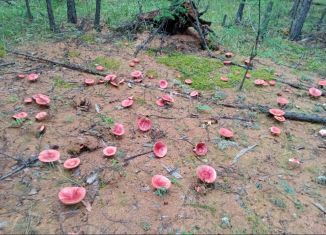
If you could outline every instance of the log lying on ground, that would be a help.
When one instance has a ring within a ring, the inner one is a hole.
[[[306,122],[317,123],[326,124],[326,117],[322,117],[317,115],[302,113],[293,112],[289,112],[285,111],[284,117],[290,120],[293,120]],[[223,103],[219,103],[219,105],[221,105],[225,107],[227,107],[239,109],[246,109],[256,111],[260,111],[258,112],[269,114],[269,109],[271,109],[267,106],[259,105],[245,105],[237,104]]]
[[[33,61],[37,61],[45,63],[47,63],[60,66],[63,67],[73,70],[77,71],[94,75],[105,76],[106,76],[106,74],[90,69],[86,68],[76,64],[70,64],[72,63],[66,64],[67,63],[62,63],[58,61],[48,59],[30,55],[26,53],[14,51],[7,50],[7,52],[12,54],[15,55],[21,56]]]

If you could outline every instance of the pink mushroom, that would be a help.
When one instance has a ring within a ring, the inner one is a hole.
[[[113,129],[112,133],[117,136],[122,136],[125,132],[123,124],[117,123],[115,123]]]
[[[313,97],[317,98],[321,96],[322,95],[322,91],[316,88],[310,88],[309,90],[309,94]]]
[[[277,103],[281,106],[286,106],[289,102],[286,98],[282,97],[278,97],[277,99]]]
[[[272,108],[274,109],[269,109],[269,113],[275,116],[284,116],[285,112],[284,111],[279,109],[276,109]]]
[[[50,102],[50,98],[48,96],[41,94],[36,94],[35,96],[34,94],[32,98],[36,101],[35,102],[38,104],[44,106],[48,106]]]
[[[95,80],[90,78],[86,78],[84,81],[85,85],[90,86],[95,84]]]
[[[152,122],[149,118],[143,117],[139,119],[138,119],[137,123],[138,127],[141,131],[145,132],[150,130],[152,126]]]
[[[24,74],[19,74],[18,73],[17,78],[22,79],[23,79],[27,76]]]
[[[319,86],[325,87],[326,85],[326,80],[320,80],[318,83]]]
[[[25,104],[29,104],[32,103],[33,100],[31,99],[33,98],[27,97],[25,99],[24,97],[24,102]]]
[[[121,102],[121,106],[125,108],[132,106],[133,102],[134,102],[133,99],[128,99],[130,98],[126,99]]]
[[[199,96],[199,92],[197,91],[192,91],[191,93],[190,91],[190,96],[193,97],[198,97]]]
[[[162,100],[168,103],[173,103],[174,101],[174,100],[171,96],[166,94],[162,94],[161,96]]]
[[[105,76],[104,81],[109,82],[110,81],[114,81],[117,77],[117,75],[113,74],[109,74]]]
[[[260,86],[264,85],[265,81],[260,79],[256,79],[254,82],[255,85]]]
[[[247,79],[251,78],[251,75],[248,71],[245,75],[245,76]]]
[[[232,131],[226,128],[220,128],[219,130],[219,134],[223,137],[228,138],[232,138],[234,134],[233,133]]]
[[[12,116],[12,118],[17,119],[23,119],[27,118],[28,114],[29,113],[23,112],[19,112],[21,113],[18,113]]]
[[[104,156],[110,157],[115,155],[117,151],[117,147],[111,146],[109,146],[105,148],[104,147],[103,152]]]
[[[163,99],[159,98],[161,99],[156,100],[156,104],[161,107],[163,107],[165,103]]]
[[[114,81],[110,81],[110,84],[116,87],[118,87],[118,84]]]
[[[152,186],[156,189],[162,188],[169,189],[171,186],[171,181],[166,177],[162,175],[154,175],[152,178]]]
[[[216,179],[217,176],[216,173],[215,169],[213,167],[206,165],[201,165],[196,169],[196,173],[199,179],[204,182],[207,183],[213,183]]]
[[[43,162],[48,163],[56,161],[60,159],[60,152],[56,150],[50,149],[48,150],[44,150],[40,153],[38,157],[39,161]]]
[[[191,79],[187,79],[183,82],[185,82],[185,84],[190,85],[192,84],[192,80]]]
[[[281,134],[281,129],[277,127],[273,126],[270,128],[270,130],[272,134],[277,136]]]
[[[104,66],[98,65],[97,67],[96,65],[96,70],[101,71],[103,71],[105,69]]]
[[[67,205],[71,205],[76,204],[80,202],[85,198],[86,194],[86,189],[83,187],[66,187],[62,189],[61,189],[59,193],[58,194],[59,199],[63,204]]]
[[[226,66],[228,66],[232,65],[232,61],[226,60],[224,62],[223,60],[223,64]]]
[[[220,80],[226,82],[229,80],[227,77],[223,76],[222,77],[221,75]]]
[[[79,166],[81,161],[80,158],[76,157],[77,158],[71,158],[66,160],[64,163],[63,167],[66,169],[71,169],[75,168]]]
[[[132,76],[130,77],[133,77],[135,79],[141,79],[143,76],[142,72],[138,70],[133,71],[130,75]]]
[[[226,58],[230,58],[233,57],[233,53],[231,52],[226,52],[225,55]]]
[[[48,113],[43,111],[44,112],[41,112],[37,113],[35,117],[37,121],[42,121],[46,119],[47,119],[48,115]]]
[[[135,67],[136,64],[134,62],[130,62],[129,65],[131,67]]]
[[[131,61],[134,62],[136,64],[140,63],[140,60],[137,58],[135,58]]]
[[[40,74],[32,73],[28,75],[28,80],[32,82],[36,81],[38,79],[39,75]]]
[[[280,122],[285,122],[286,120],[284,116],[274,116],[274,119]]]
[[[244,59],[244,63],[248,66],[251,66],[252,65],[252,61],[251,63],[250,59],[246,59],[245,61]]]
[[[97,82],[97,84],[104,84],[106,82],[102,79],[99,79]]]
[[[197,154],[195,155],[201,156],[205,156],[207,154],[208,150],[207,145],[203,142],[199,142],[201,143],[197,143],[194,149],[194,152]]]
[[[168,82],[165,80],[160,80],[159,83],[160,88],[164,89],[168,87]]]
[[[269,81],[268,82],[270,86],[275,86],[276,82],[275,80],[271,80]]]
[[[294,167],[292,168],[299,167],[301,165],[301,161],[299,159],[295,158],[291,158],[288,160],[288,164],[291,168]]]
[[[154,155],[159,158],[163,158],[167,153],[167,148],[166,144],[161,141],[158,141],[154,144],[153,149]]]

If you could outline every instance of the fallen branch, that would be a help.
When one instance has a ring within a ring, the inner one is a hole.
[[[149,153],[154,152],[151,150],[146,152],[145,152],[134,155],[124,159],[123,161],[126,163],[129,161],[134,159],[140,156],[142,156]]]
[[[30,167],[38,161],[38,157],[37,156],[33,156],[27,159],[28,160],[23,160],[19,159],[17,163],[17,168],[10,172],[2,176],[1,175],[0,181],[5,179],[11,176],[12,175],[17,173],[26,168]]]
[[[307,92],[310,87],[308,85],[300,83],[293,83],[278,79],[275,79],[276,81],[290,86],[297,89],[302,90],[307,90]],[[321,94],[323,95],[321,96],[326,96],[325,92]]]
[[[284,117],[291,120],[301,121],[306,122],[317,123],[326,124],[326,117],[322,117],[317,115],[309,114],[302,113],[292,112],[285,111]],[[262,113],[268,113],[269,115],[269,109],[271,109],[267,106],[259,105],[243,105],[235,104],[223,103],[218,104],[221,105],[225,107],[240,109],[246,109],[250,110],[257,111],[257,110]]]
[[[15,64],[15,62],[9,62],[1,64],[0,63],[0,67],[3,67]]]
[[[22,56],[28,59],[33,61],[37,61],[45,63],[47,63],[60,66],[63,67],[73,70],[78,71],[85,73],[102,76],[106,76],[106,74],[90,69],[83,67],[79,65],[69,63],[69,64],[59,62],[59,61],[52,60],[35,56],[32,56],[28,54],[20,52],[7,50],[7,52],[15,55]]]
[[[244,149],[243,149],[237,154],[232,162],[232,164],[234,164],[238,162],[241,156],[242,156],[248,152],[253,149],[257,146],[259,145],[257,144],[250,146]]]
[[[326,214],[326,209],[320,204],[315,202],[311,202],[314,206],[320,210],[325,214]]]

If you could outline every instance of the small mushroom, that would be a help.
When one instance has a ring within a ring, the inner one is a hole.
[[[275,80],[271,80],[269,81],[268,82],[270,86],[275,86],[276,82]]]
[[[256,79],[254,82],[255,85],[257,86],[261,86],[265,84],[265,81],[260,79]]]
[[[161,98],[157,100],[156,99],[156,104],[161,107],[163,107],[165,103],[163,99]]]
[[[117,136],[122,136],[125,132],[123,124],[117,123],[115,123],[113,129],[112,133]]]
[[[281,129],[275,126],[272,126],[270,129],[270,130],[272,134],[277,136],[281,134]]]
[[[128,99],[130,98],[126,99],[121,102],[121,106],[125,108],[132,106],[132,105],[134,101],[133,99]]]
[[[145,132],[150,130],[152,126],[152,122],[149,118],[143,117],[139,119],[138,118],[137,125],[138,127],[141,131]]]
[[[95,84],[95,80],[90,78],[86,78],[84,81],[85,85],[90,86]]]
[[[131,67],[135,67],[137,65],[133,62],[130,62],[129,65]]]
[[[192,80],[191,79],[187,79],[183,82],[185,82],[185,84],[190,85],[192,84]]]
[[[199,142],[201,143],[197,143],[194,149],[194,153],[195,152],[197,156],[205,156],[207,154],[208,150],[207,145],[203,142]]]
[[[321,96],[322,95],[322,91],[316,88],[310,88],[309,91],[309,93],[312,97],[317,98]]]
[[[32,98],[28,97],[26,97],[25,99],[24,97],[24,102],[25,104],[29,104],[33,102]]]
[[[166,144],[161,141],[158,141],[154,144],[153,149],[154,155],[159,158],[163,158],[167,153],[167,148]]]
[[[98,65],[97,67],[96,65],[96,70],[99,71],[104,71],[105,70],[104,66]]]
[[[42,121],[46,119],[47,119],[48,115],[48,113],[46,112],[41,112],[37,113],[35,117],[37,121]]]
[[[38,157],[39,161],[47,163],[58,161],[60,158],[60,152],[56,150],[52,149],[48,149],[50,150],[44,150],[40,153]]]
[[[35,94],[37,95],[33,95],[33,97],[32,97],[38,105],[44,106],[48,106],[50,102],[50,98],[48,96],[41,94]]]
[[[286,98],[282,97],[278,97],[277,99],[277,103],[281,106],[286,106],[289,102]]]
[[[215,169],[213,167],[206,165],[201,165],[196,169],[196,173],[199,179],[204,182],[207,183],[213,183],[216,179],[217,175]]]
[[[75,168],[79,166],[81,161],[80,158],[76,157],[77,158],[71,158],[66,160],[64,163],[63,167],[66,169],[71,169]]]
[[[28,117],[28,113],[24,112],[19,112],[21,113],[18,113],[12,116],[12,118],[17,119],[24,119]]]
[[[161,97],[163,101],[169,103],[173,103],[174,101],[174,100],[170,95],[166,94],[162,94]]]
[[[23,79],[27,76],[24,74],[19,74],[18,73],[17,78],[22,79]]]
[[[130,77],[133,77],[135,79],[141,79],[143,76],[142,72],[138,70],[133,71],[130,75],[132,76]]]
[[[105,76],[104,81],[108,82],[113,81],[117,78],[117,75],[113,74],[109,74]]]
[[[232,138],[234,134],[233,133],[232,131],[226,128],[220,128],[219,131],[220,136],[224,137],[225,138]]]
[[[71,205],[76,204],[80,202],[85,198],[86,194],[86,189],[83,187],[66,187],[62,189],[61,189],[59,193],[58,194],[59,199],[63,204],[67,205]]]
[[[286,120],[284,116],[274,116],[274,119],[278,121],[279,122],[285,122]]]
[[[285,112],[283,110],[272,108],[273,109],[269,109],[269,113],[275,116],[284,116]]]
[[[162,89],[166,89],[168,86],[168,82],[165,80],[160,80],[159,83],[160,88]]]
[[[251,78],[251,75],[248,71],[245,75],[245,76],[247,79]]]
[[[34,82],[37,81],[37,80],[39,76],[39,74],[33,73],[32,73],[28,75],[28,79],[30,82]]]
[[[198,97],[199,96],[199,92],[197,91],[192,91],[191,93],[190,91],[190,96],[194,98]]]
[[[318,83],[319,86],[324,87],[326,86],[326,80],[320,80]]]
[[[166,177],[162,175],[154,175],[152,178],[151,183],[152,181],[152,186],[156,189],[162,188],[169,189],[171,186],[171,181]]]
[[[136,64],[140,63],[140,59],[136,58],[135,58],[131,61]]]
[[[232,61],[226,60],[224,62],[223,60],[223,64],[226,66],[228,66],[232,65]]]
[[[225,55],[226,58],[230,58],[233,57],[233,53],[231,52],[226,52]]]
[[[109,157],[113,156],[115,155],[117,151],[117,147],[111,146],[109,146],[105,148],[104,147],[103,152],[104,156]]]
[[[229,79],[227,77],[223,76],[221,76],[220,79],[221,81],[228,82]]]

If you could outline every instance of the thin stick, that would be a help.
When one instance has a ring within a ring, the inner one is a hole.
[[[248,152],[253,149],[257,146],[258,146],[258,144],[254,144],[256,145],[253,145],[241,150],[235,157],[232,163],[233,164],[237,163],[239,161],[240,157],[247,153]]]
[[[142,156],[149,153],[154,152],[151,150],[146,152],[145,152],[134,155],[124,159],[124,160],[122,161],[127,162],[136,158],[140,156]]]

